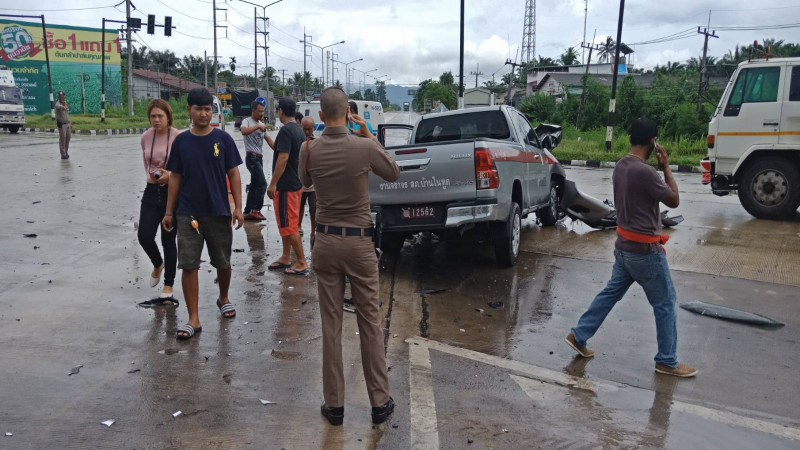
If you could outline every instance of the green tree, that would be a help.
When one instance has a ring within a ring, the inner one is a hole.
[[[557,108],[556,97],[539,92],[530,96],[529,96],[522,100],[519,107],[520,111],[524,113],[528,117],[531,122],[552,122],[556,113]]]
[[[578,56],[573,48],[567,48],[563,54],[559,58],[559,62],[563,65],[568,66],[577,64],[578,60]]]
[[[369,101],[377,101],[377,97],[375,93],[371,88],[367,88],[364,93],[364,100]]]
[[[386,83],[383,81],[376,83],[376,91],[377,100],[385,107],[390,104],[386,96],[387,92],[386,91]]]
[[[606,39],[606,41],[600,44],[600,48],[598,52],[599,62],[610,62],[613,57],[615,53],[616,49],[615,41],[609,36]]]
[[[355,100],[364,100],[360,91],[357,91],[350,95],[350,99]]]
[[[454,77],[452,73],[452,72],[449,71],[442,74],[439,79],[439,83],[444,86],[449,87],[454,87],[455,83]]]

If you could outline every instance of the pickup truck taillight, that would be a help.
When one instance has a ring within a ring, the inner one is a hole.
[[[485,189],[495,189],[499,188],[500,181],[497,169],[494,161],[488,149],[483,148],[475,149],[476,186],[478,190]]]

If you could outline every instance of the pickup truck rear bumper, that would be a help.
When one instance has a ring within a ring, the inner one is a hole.
[[[428,220],[411,221],[399,219],[397,212],[398,207],[386,207],[374,206],[371,212],[374,223],[380,226],[383,231],[403,231],[408,232],[427,231],[454,228],[473,223],[499,221],[505,221],[507,217],[507,211],[502,211],[495,199],[488,199],[469,202],[460,202],[436,205],[442,209],[441,216],[434,221]]]

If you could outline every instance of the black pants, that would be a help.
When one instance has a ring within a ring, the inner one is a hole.
[[[158,267],[165,263],[164,276],[164,286],[173,286],[176,273],[177,262],[176,227],[174,227],[172,232],[167,232],[160,226],[165,213],[168,193],[168,186],[164,186],[148,183],[142,197],[138,233],[138,241],[150,259],[154,267]],[[159,229],[161,230],[161,240],[164,251],[164,258],[163,260],[155,240],[156,234]]]

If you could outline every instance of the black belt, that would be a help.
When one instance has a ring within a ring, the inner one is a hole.
[[[263,155],[255,153],[256,152],[247,152],[248,155],[251,155],[256,157],[259,158],[263,159]]]
[[[316,231],[318,232],[335,235],[355,237],[358,236],[373,236],[373,228],[353,228],[332,226],[322,225],[316,225]]]

